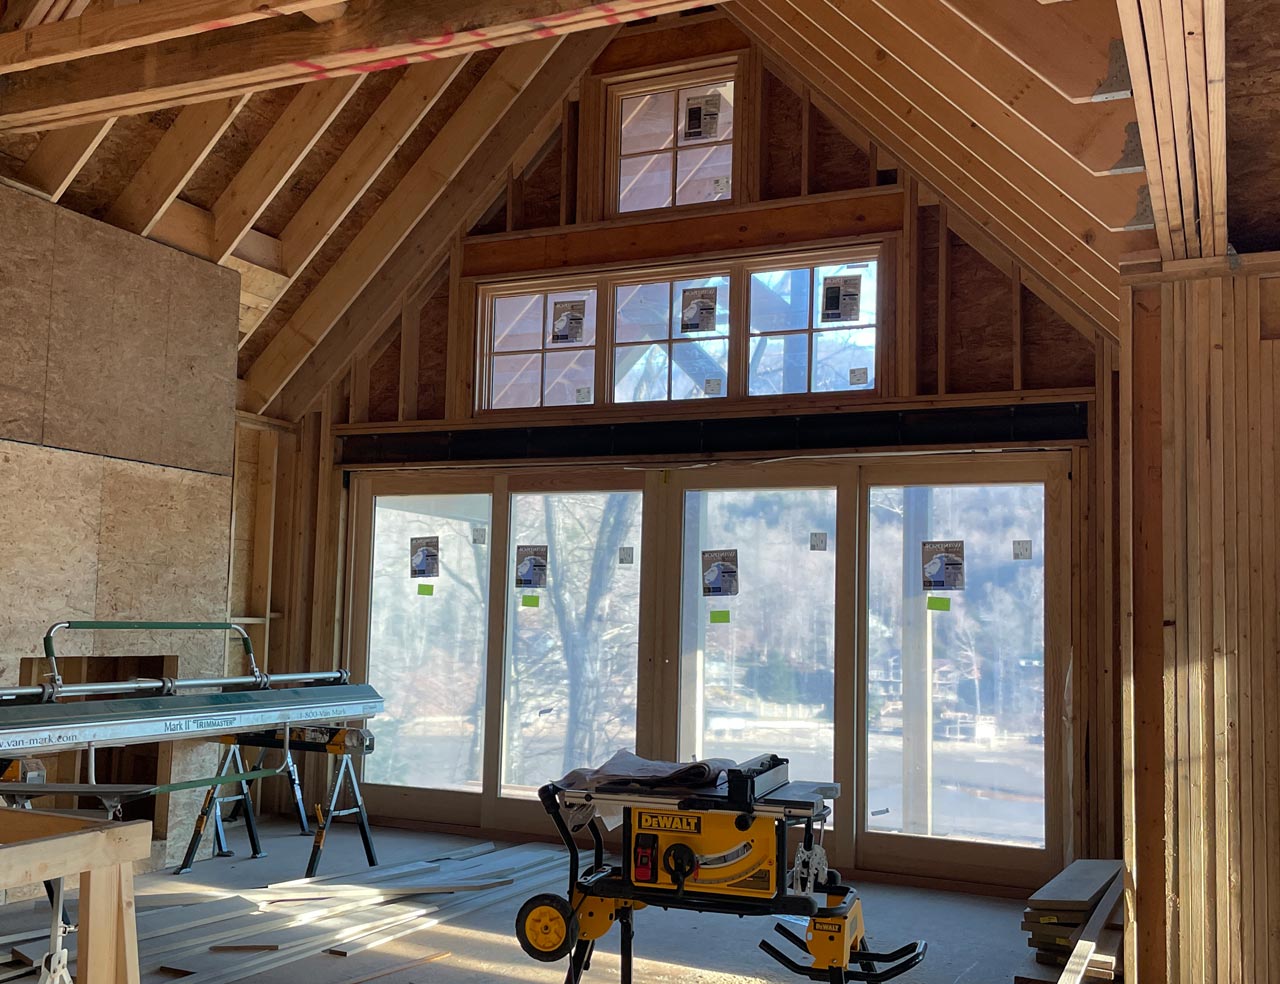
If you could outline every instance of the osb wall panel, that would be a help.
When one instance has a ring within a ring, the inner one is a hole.
[[[0,441],[0,496],[7,505],[0,512],[0,542],[6,546],[0,574],[0,683],[15,684],[22,657],[40,655],[42,635],[51,623],[67,619],[225,620],[226,616],[231,478],[14,442]],[[181,677],[221,676],[224,643],[218,633],[67,633],[59,645],[66,653],[108,655],[176,654]],[[200,790],[173,795],[157,816],[156,837],[168,837],[160,859],[166,865],[180,857],[199,805]],[[169,779],[175,781],[207,775],[216,765],[217,747],[204,742],[168,745]]]
[[[803,132],[803,99],[767,69],[764,73],[762,93],[763,100],[761,130],[761,200],[800,196],[803,164],[802,136]]]
[[[369,401],[369,420],[377,423],[398,420],[400,361],[400,340],[397,336],[371,365],[370,372]]]
[[[834,192],[871,186],[870,159],[866,152],[851,141],[818,109],[810,108],[810,193]]]
[[[1226,4],[1226,133],[1230,180],[1227,185],[1228,223],[1231,243],[1240,253],[1280,249],[1280,198],[1275,195],[1275,177],[1280,165],[1280,143],[1274,139],[1277,98],[1280,94],[1280,0],[1234,1]]]
[[[516,215],[519,229],[531,229],[560,225],[561,195],[563,169],[561,133],[557,131],[550,139],[539,155],[522,176],[520,182],[520,207]]]
[[[964,393],[1003,391],[1013,389],[1013,313],[1011,281],[974,249],[954,236],[950,236],[949,260],[950,264],[947,336],[947,392]],[[1090,374],[1093,365],[1090,352]]]
[[[254,525],[256,521],[256,499],[259,457],[259,441],[257,431],[242,430],[238,432],[236,443],[236,462],[233,491],[233,513],[231,575],[229,594],[230,612],[232,616],[249,614],[252,571]]]
[[[1026,389],[1079,387],[1093,386],[1095,378],[1095,356],[1093,344],[1038,297],[1024,288],[1022,294],[1023,335],[1022,340],[1023,384]]]
[[[920,394],[933,394],[938,392],[937,368],[938,308],[938,268],[939,210],[935,205],[918,208],[918,254],[917,339],[917,383]]]
[[[11,190],[0,187],[0,212],[7,220],[0,258],[0,353],[11,358],[14,368],[0,385],[0,437],[219,474],[230,474],[235,391],[234,358],[237,334],[238,284],[235,273]]]
[[[449,277],[442,277],[439,287],[426,302],[421,312],[419,354],[419,383],[418,420],[444,419],[446,409],[447,344],[449,301]]]

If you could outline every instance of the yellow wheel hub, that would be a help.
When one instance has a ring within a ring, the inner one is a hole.
[[[516,934],[522,948],[529,956],[544,962],[554,962],[568,955],[578,941],[580,933],[578,917],[565,897],[547,893],[534,896],[525,902],[517,916],[516,923]]]
[[[525,922],[526,932],[531,944],[541,950],[549,952],[557,949],[562,945],[567,935],[567,928],[563,915],[552,907],[543,905],[537,907],[530,912]]]

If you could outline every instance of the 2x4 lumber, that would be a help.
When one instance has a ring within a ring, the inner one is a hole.
[[[174,199],[151,231],[150,238],[207,260],[213,253],[214,216],[211,212],[179,199]],[[233,251],[232,256],[270,272],[281,275],[281,244],[279,240],[250,228]]]
[[[55,0],[11,0],[5,7],[3,18],[0,18],[0,31],[9,32],[17,32],[43,23],[53,8]]]
[[[1121,898],[1123,887],[1122,879],[1116,877],[1110,883],[1106,892],[1094,909],[1088,921],[1080,930],[1063,973],[1059,979],[1058,984],[1080,984],[1086,978],[1090,962],[1111,912]]]
[[[33,188],[54,203],[60,199],[110,130],[116,119],[109,118],[104,121],[93,122],[48,133],[39,142],[17,176],[18,181]]]
[[[898,188],[825,196],[789,204],[752,205],[704,216],[662,217],[578,226],[562,231],[533,232],[499,237],[481,237],[464,241],[462,277],[480,277],[521,272],[560,270],[587,266],[606,256],[610,262],[638,262],[671,256],[673,243],[696,244],[699,254],[759,249],[775,245],[890,232],[901,229],[903,213],[903,191]]]
[[[212,206],[213,226],[210,259],[217,263],[229,256],[351,97],[363,80],[363,76],[350,76],[303,86]]]
[[[106,216],[107,223],[147,237],[225,132],[249,98],[246,94],[198,104],[183,109],[152,152],[113,203]]]
[[[188,37],[11,74],[0,97],[0,130],[47,129],[108,116],[140,113],[234,94],[350,74],[358,74],[583,31],[697,6],[701,0],[620,0],[582,5],[581,0],[529,0],[514,11],[505,0],[447,0],[427,6],[416,0],[353,0],[345,17],[329,24],[314,24],[303,18],[280,18],[218,30],[207,37]]]
[[[559,111],[565,95],[613,35],[607,28],[598,32],[566,39],[530,85],[520,93],[441,198],[429,209],[407,238],[387,257],[370,283],[363,289],[335,327],[307,357],[303,366],[272,406],[272,415],[299,420],[320,390],[334,380],[368,338],[382,331],[400,312],[403,297],[427,276],[437,275],[457,232],[478,201],[489,200],[528,133],[531,121],[540,121]]]
[[[30,11],[16,27],[8,15],[0,24],[8,33],[0,34],[0,75],[199,34],[330,5],[334,0],[150,0],[146,3],[87,10],[74,21],[39,25],[54,0],[22,0],[17,9]]]
[[[1144,203],[1147,181],[1141,169],[1099,176],[1015,112],[890,12],[903,5],[859,0],[828,0],[828,6],[842,14],[850,26],[840,34],[844,48],[860,50],[860,60],[867,65],[878,47],[890,55],[879,60],[879,68],[918,110],[960,132],[989,134],[993,141],[987,145],[988,160],[1004,169],[1029,168],[1100,227],[1114,231],[1151,226],[1150,210]],[[1064,227],[1080,229],[1079,218],[1071,218],[1071,209],[1059,209]],[[991,148],[999,144],[1006,152],[1002,157],[992,156]],[[947,36],[965,32],[966,25],[960,23]],[[1061,115],[1068,106],[1060,105],[1048,115]]]
[[[9,840],[0,848],[0,882],[8,887],[18,887],[60,877],[72,877],[86,871],[109,867],[148,856],[150,851],[151,824],[145,820],[119,824],[95,826],[37,838]],[[58,828],[48,814],[32,813],[34,820],[45,823],[44,832]],[[9,823],[3,823],[3,829],[9,829]]]
[[[1033,10],[1020,0],[943,0],[980,31],[1073,102],[1104,100],[1128,94],[1129,88],[1115,0],[1076,0],[1044,10]]]
[[[250,410],[260,411],[266,408],[377,272],[384,259],[393,252],[459,173],[475,149],[560,43],[559,39],[547,39],[504,50],[400,182],[250,368],[245,378]]]
[[[923,118],[911,119],[911,107],[870,75],[854,77],[830,39],[801,32],[798,18],[789,19],[760,2],[741,2],[732,7],[730,13],[769,47],[810,73],[812,82],[842,101],[849,113],[860,117],[879,142],[896,147],[905,164],[985,228],[1025,266],[1038,269],[1054,287],[1108,333],[1116,333],[1116,302],[1112,287],[1114,271],[1101,257],[1088,258],[1091,252],[1074,236],[1060,234],[1049,222],[1042,226],[1011,205],[1002,186],[1008,182],[954,136]]]

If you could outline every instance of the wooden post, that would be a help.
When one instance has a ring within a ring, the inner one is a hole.
[[[1132,664],[1124,684],[1127,703],[1131,703],[1133,744],[1131,776],[1133,820],[1131,855],[1127,858],[1134,881],[1134,932],[1129,945],[1135,954],[1139,982],[1164,981],[1166,969],[1165,801],[1163,460],[1162,431],[1162,312],[1168,288],[1134,290],[1129,358],[1125,360],[1131,375],[1121,383],[1130,390],[1132,435],[1128,466],[1131,470],[1132,550],[1131,595]]]

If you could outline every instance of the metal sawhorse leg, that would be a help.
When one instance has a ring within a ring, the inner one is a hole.
[[[190,873],[210,815],[214,819],[215,857],[232,857],[235,853],[228,848],[221,812],[223,802],[241,802],[244,806],[245,823],[253,858],[264,857],[255,820],[251,795],[247,781],[243,780],[232,784],[239,787],[239,792],[228,796],[219,795],[220,785],[211,785],[208,789],[182,863],[174,874]],[[236,775],[245,771],[238,746],[232,745],[217,776]]]
[[[334,818],[349,815],[356,815],[368,863],[371,867],[378,864],[367,813],[355,772],[351,755],[339,755],[339,764],[329,790],[327,810],[317,805],[317,829],[305,876],[309,878],[316,875],[328,828]],[[345,782],[351,793],[353,806],[339,810],[337,806]]]
[[[299,823],[300,834],[311,836],[312,832],[304,805],[298,772],[291,750],[286,747],[281,771],[288,776]],[[244,801],[237,799],[231,811],[226,818],[227,822],[235,822],[244,811]],[[263,748],[259,752],[253,771],[258,771],[263,769],[268,749]]]

